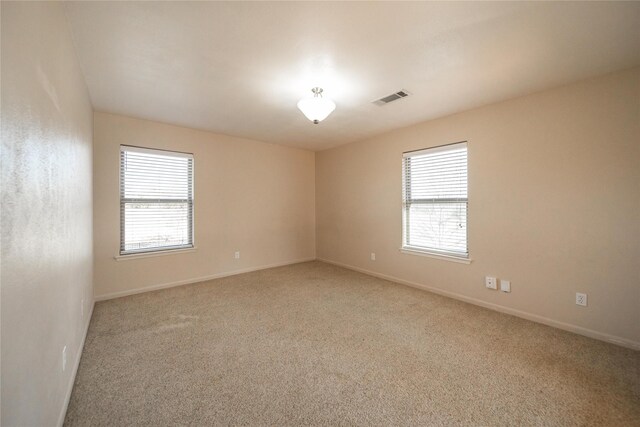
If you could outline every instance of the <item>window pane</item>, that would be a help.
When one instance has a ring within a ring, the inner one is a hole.
[[[467,236],[466,224],[467,212],[467,203],[430,203],[426,204],[413,204],[407,209],[408,225],[406,244],[410,246],[440,251],[466,254],[467,250],[466,240]]]
[[[124,203],[125,233],[125,251],[131,251],[169,246],[177,246],[190,244],[189,220],[189,203]]]
[[[182,157],[173,157],[134,152],[124,152],[122,162],[122,179],[125,184],[123,197],[141,199],[147,198],[160,199],[188,199],[191,190],[190,181],[190,165],[191,159]]]
[[[467,198],[467,153],[466,148],[415,156],[410,158],[409,178],[411,199],[432,198]]]
[[[403,197],[404,214],[403,219],[403,245],[411,249],[417,249],[440,254],[464,257],[468,257],[467,236],[467,210],[468,206],[467,185],[467,143],[455,144],[427,149],[404,154]]]
[[[190,154],[121,146],[120,187],[121,207],[121,236],[120,253],[123,254],[193,246],[193,156]]]

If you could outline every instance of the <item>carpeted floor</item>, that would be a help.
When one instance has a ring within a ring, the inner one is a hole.
[[[640,353],[355,272],[319,262],[310,262],[96,303],[65,423],[70,426],[281,425],[600,425],[623,426],[640,425]]]

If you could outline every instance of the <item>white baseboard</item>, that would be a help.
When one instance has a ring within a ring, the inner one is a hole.
[[[317,260],[376,277],[412,287],[424,290],[500,312],[571,332],[599,340],[608,342],[635,350],[640,350],[640,343],[632,340],[600,332],[579,326],[555,320],[542,316],[469,297],[456,293],[447,291],[422,284],[405,280],[392,276],[368,270],[350,265],[327,259],[317,258]]]
[[[295,260],[285,262],[242,269],[219,273],[211,275],[187,279],[166,283],[148,286],[122,291],[99,295],[94,298],[96,302],[137,294],[152,291],[200,282],[226,277],[261,270],[306,262],[313,261],[316,259],[314,258],[307,258],[303,259]]]
[[[73,388],[75,381],[81,358],[84,346],[92,316],[93,311],[95,304],[95,300],[91,305],[90,310],[86,319],[86,323],[84,327],[84,331],[81,342],[78,349],[77,348],[76,357],[73,366],[73,370],[71,374],[70,381],[67,387],[64,403],[59,416],[57,424],[58,427],[62,427],[65,419]]]

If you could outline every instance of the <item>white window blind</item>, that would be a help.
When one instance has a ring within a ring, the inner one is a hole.
[[[403,248],[441,255],[468,258],[467,231],[467,211],[468,205],[467,182],[467,144],[464,142],[412,152],[403,153]]]
[[[121,146],[120,179],[120,201],[121,233],[120,254],[126,254],[193,247],[193,154],[156,150],[125,146]]]

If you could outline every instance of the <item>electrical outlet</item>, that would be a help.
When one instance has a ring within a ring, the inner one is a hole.
[[[64,346],[62,352],[62,370],[63,372],[66,370],[67,358],[67,348],[68,347]]]
[[[497,279],[494,277],[485,276],[485,286],[490,289],[497,289]]]
[[[240,259],[240,252],[238,251],[236,251],[234,257],[235,255],[235,259]]]
[[[506,293],[510,293],[511,291],[510,281],[500,279],[500,289],[501,291]]]
[[[587,294],[583,293],[576,293],[576,305],[585,306],[587,306]]]
[[[372,252],[371,255],[371,260],[374,261],[376,260],[376,254]]]

